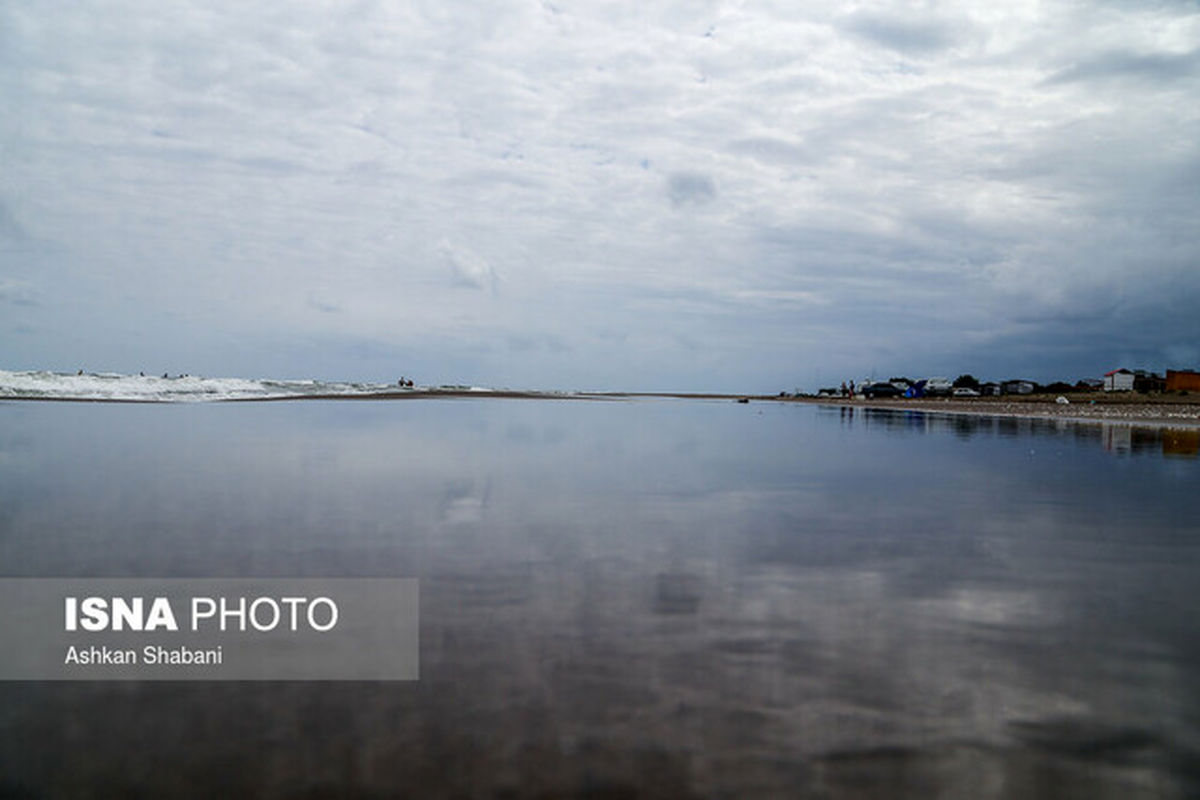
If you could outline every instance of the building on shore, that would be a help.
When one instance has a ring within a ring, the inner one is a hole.
[[[1165,390],[1170,391],[1200,391],[1200,372],[1189,370],[1166,370]]]
[[[1121,368],[1106,373],[1104,377],[1104,391],[1132,391],[1134,387],[1134,373],[1130,370]]]
[[[1144,370],[1135,370],[1134,374],[1133,389],[1141,393],[1158,392],[1164,391],[1166,387],[1166,382],[1163,377],[1155,373]]]

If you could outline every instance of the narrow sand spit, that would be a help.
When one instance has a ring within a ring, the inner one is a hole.
[[[1056,404],[1056,396],[1032,396],[1008,398],[944,398],[898,399],[788,398],[787,402],[805,402],[825,405],[938,413],[1074,420],[1089,422],[1107,422],[1168,427],[1200,427],[1200,402],[1181,402],[1175,398],[1154,397],[1150,398],[1077,395],[1069,398],[1069,404]]]

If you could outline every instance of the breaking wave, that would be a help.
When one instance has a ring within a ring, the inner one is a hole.
[[[405,389],[393,384],[357,382],[326,382],[314,380],[284,380],[228,378],[209,378],[194,376],[155,376],[96,373],[73,374],[42,371],[0,371],[0,398],[28,399],[93,400],[151,402],[188,402],[325,397],[352,397],[402,393],[408,391],[488,391],[472,387],[420,387]]]

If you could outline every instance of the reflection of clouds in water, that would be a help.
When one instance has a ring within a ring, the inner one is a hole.
[[[441,515],[441,523],[449,525],[477,524],[483,521],[486,508],[491,491],[490,481],[478,490],[471,482],[457,483],[446,490],[446,494]]]
[[[482,521],[484,501],[482,497],[463,497],[450,500],[443,514],[443,522],[453,525],[458,524],[477,523]]]
[[[699,576],[677,573],[661,573],[655,577],[656,586],[653,612],[659,614],[696,614],[699,608],[702,596],[702,582]]]
[[[1002,625],[1029,627],[1054,626],[1058,621],[1058,616],[1032,592],[1020,592],[980,589],[961,588],[952,592],[949,596],[936,600],[925,601],[931,613],[969,624]]]
[[[339,688],[328,705],[356,721],[367,707],[387,722],[374,727],[335,726],[369,745],[392,741],[383,775],[481,759],[502,770],[515,753],[535,754],[530,771],[586,761],[588,751],[610,766],[654,740],[657,758],[703,794],[783,796],[808,788],[814,796],[852,796],[854,786],[943,787],[1018,787],[1030,774],[1068,776],[1090,741],[1137,761],[1100,764],[1121,787],[1196,735],[1185,711],[1196,696],[1185,652],[1195,633],[1177,613],[1196,599],[1194,549],[1175,546],[1197,531],[1180,524],[1190,482],[1160,480],[1166,466],[1185,476],[1190,464],[1106,457],[1093,439],[1077,450],[1058,447],[1073,430],[998,421],[967,436],[922,418],[852,429],[810,408],[769,408],[753,418],[731,405],[406,403],[191,410],[34,409],[23,420],[37,463],[0,476],[20,482],[1,521],[0,560],[18,570],[95,571],[100,563],[152,574],[178,564],[196,570],[271,569],[414,575],[422,580],[422,681],[418,687]],[[334,741],[359,745],[316,727],[305,743],[323,757]],[[548,795],[570,794],[577,774],[564,767]],[[174,705],[145,702],[138,719],[160,720]],[[1148,773],[1171,788],[1171,768],[1150,767]],[[187,744],[211,753],[223,744],[206,740]],[[197,433],[175,429],[186,414]],[[1067,455],[1030,459],[1029,449]]]

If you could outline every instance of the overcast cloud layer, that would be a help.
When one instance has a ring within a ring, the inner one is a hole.
[[[869,375],[1079,378],[1117,367],[1200,367],[1200,17],[1196,3],[1025,3],[929,4],[500,2],[450,3],[109,3],[97,5],[6,0],[0,17],[0,367],[392,380],[551,388],[777,390],[822,385]]]

